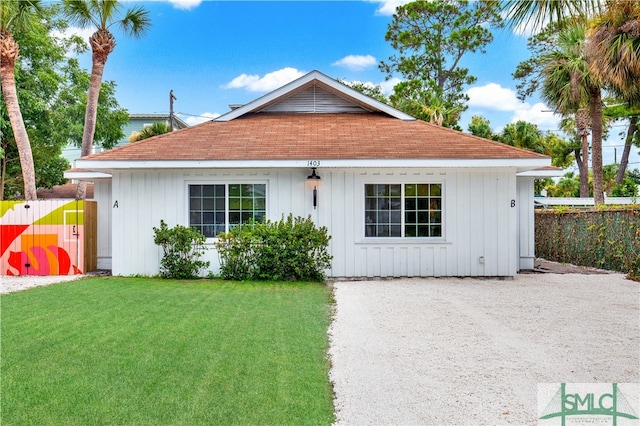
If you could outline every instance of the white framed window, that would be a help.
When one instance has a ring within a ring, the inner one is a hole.
[[[214,238],[222,232],[227,232],[233,227],[251,220],[262,221],[266,218],[266,184],[260,183],[223,183],[219,184],[188,184],[189,225],[197,229],[208,238]]]
[[[364,212],[365,226],[365,237],[428,238],[443,237],[443,208],[442,183],[377,183],[375,184],[365,184],[365,208]]]

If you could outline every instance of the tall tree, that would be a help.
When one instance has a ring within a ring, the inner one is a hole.
[[[119,27],[125,35],[140,38],[150,27],[151,23],[148,12],[143,7],[133,7],[128,9],[121,15],[122,4],[114,0],[64,0],[64,4],[70,20],[82,28],[95,28],[96,32],[89,39],[92,52],[92,69],[87,101],[81,152],[82,156],[90,155],[93,144],[96,125],[97,108],[104,68],[109,55],[114,50],[116,43],[115,38],[109,29],[113,26]],[[86,197],[86,186],[82,181],[78,186],[77,198],[82,199]]]
[[[83,132],[83,120],[90,77],[88,73],[80,67],[76,59],[68,56],[70,52],[79,53],[87,50],[87,45],[78,37],[64,37],[56,35],[64,33],[68,26],[66,19],[60,14],[61,5],[57,2],[41,8],[39,25],[15,34],[15,38],[20,47],[20,55],[15,65],[16,87],[19,94],[23,119],[29,134],[35,170],[36,184],[37,189],[65,183],[63,173],[70,165],[61,155],[62,149],[70,143],[80,146]],[[4,103],[0,100],[0,145],[5,148],[5,157],[0,159],[0,197],[13,198],[22,194],[23,182],[18,152]],[[105,148],[112,146],[124,137],[122,127],[128,120],[128,113],[117,104],[113,82],[104,82],[100,95],[96,139]]]
[[[468,125],[468,130],[471,134],[487,139],[497,140],[497,135],[492,131],[490,121],[486,118],[482,116],[474,115]]]
[[[587,48],[588,53],[592,60],[592,72],[611,85],[618,95],[631,104],[636,106],[640,105],[640,42],[640,2],[634,1],[606,0],[606,10],[594,19],[593,29]]]
[[[567,23],[584,23],[585,20],[596,15],[602,11],[602,0],[493,0],[498,3],[505,18],[506,25],[511,28],[522,27],[527,27],[534,35],[550,24]]]
[[[594,29],[587,46],[587,52],[591,58],[592,72],[608,83],[611,89],[621,101],[628,103],[624,108],[625,116],[629,118],[629,125],[625,141],[625,146],[616,179],[617,184],[621,184],[626,171],[630,149],[633,143],[638,141],[638,118],[640,107],[640,2],[634,1],[616,1],[608,0],[606,4],[606,10],[594,20]]]
[[[604,203],[602,175],[602,136],[603,130],[601,96],[603,83],[591,70],[589,59],[585,52],[587,36],[584,22],[560,22],[551,24],[542,32],[530,38],[528,47],[533,51],[532,58],[518,65],[514,76],[522,81],[518,86],[519,95],[523,98],[536,91],[540,92],[542,98],[564,117],[573,116],[576,127],[576,133],[580,138],[582,146],[580,168],[581,196],[588,197],[588,154],[587,137],[590,126],[592,138],[592,160],[594,197],[597,205]]]
[[[461,112],[465,110],[468,98],[464,92],[464,87],[476,81],[467,68],[461,66],[460,63],[464,55],[479,51],[484,53],[485,46],[494,40],[489,27],[498,27],[502,25],[497,3],[483,1],[470,2],[466,0],[435,0],[431,1],[417,1],[398,7],[388,28],[385,39],[399,53],[380,63],[380,69],[390,78],[398,72],[406,81],[396,85],[392,99],[397,106],[410,108],[409,113],[419,114],[421,109],[428,119],[435,122],[441,122],[448,127],[455,127]],[[406,102],[402,100],[407,99],[412,102]]]
[[[19,55],[19,46],[14,37],[14,32],[29,31],[32,27],[40,25],[38,18],[40,7],[39,0],[5,1],[0,2],[0,79],[2,86],[2,92],[12,128],[14,139],[18,149],[23,177],[24,185],[24,196],[26,200],[33,200],[37,199],[35,171],[31,146],[20,108],[15,79],[15,65]]]

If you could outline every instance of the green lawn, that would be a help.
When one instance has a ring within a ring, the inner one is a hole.
[[[322,284],[272,283],[237,283],[218,281],[180,282],[146,278],[110,278],[87,279],[5,295],[0,298],[1,318],[1,425],[108,425],[325,424],[333,422],[332,388],[328,378],[327,331],[330,320],[330,290]]]

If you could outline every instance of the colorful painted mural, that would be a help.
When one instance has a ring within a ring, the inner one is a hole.
[[[84,200],[40,200],[31,202],[19,201],[0,201],[0,275],[73,275],[82,273],[84,258]]]

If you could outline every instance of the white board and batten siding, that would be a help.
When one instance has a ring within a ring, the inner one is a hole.
[[[332,277],[502,276],[514,276],[519,268],[519,252],[523,251],[518,240],[519,206],[526,188],[518,187],[514,169],[319,169],[320,181],[307,181],[308,169],[114,171],[112,178],[112,198],[109,202],[112,219],[113,238],[111,242],[112,268],[114,275],[158,275],[162,251],[153,242],[153,228],[163,220],[171,227],[177,224],[188,225],[188,185],[215,183],[265,183],[267,190],[267,218],[277,220],[291,213],[295,216],[311,216],[318,225],[327,227],[331,236],[330,249],[333,258],[332,267],[326,274]],[[443,238],[366,238],[364,220],[364,185],[370,183],[441,183],[443,195]],[[211,240],[206,257],[215,271],[220,263]],[[312,207],[312,192],[315,185],[318,191],[318,208]]]

